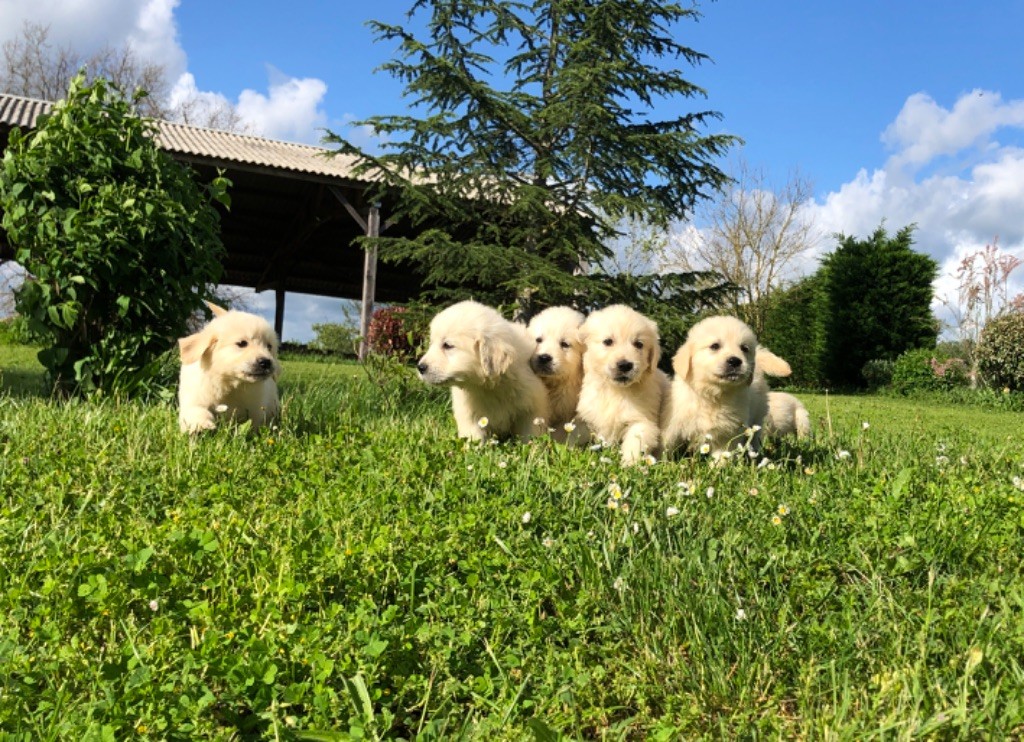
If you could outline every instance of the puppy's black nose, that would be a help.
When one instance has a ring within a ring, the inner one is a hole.
[[[634,368],[634,363],[630,361],[626,360],[619,360],[616,365],[617,370],[621,373],[627,373]]]
[[[552,360],[552,355],[544,353],[546,354],[541,354],[537,356],[537,362],[543,365],[549,364]]]
[[[273,366],[273,361],[268,357],[262,357],[257,360],[256,364],[260,371],[266,372],[272,370]]]
[[[730,356],[726,361],[727,366],[734,369],[740,367],[742,364],[742,359],[736,356]]]
[[[427,364],[421,362],[417,364],[417,370],[421,375],[426,373],[429,368]]]

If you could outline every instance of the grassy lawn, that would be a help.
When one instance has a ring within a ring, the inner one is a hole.
[[[458,442],[445,395],[420,385],[409,371],[287,360],[283,378],[283,427],[257,436],[225,429],[193,441],[179,434],[172,404],[48,402],[31,351],[0,346],[0,736],[13,739],[166,738],[666,739],[803,738],[815,739],[1004,738],[1024,735],[1024,517],[1022,415],[880,398],[802,395],[817,425],[813,443],[772,443],[765,459],[713,468],[702,458],[623,469],[610,451],[568,450],[553,444],[478,446]]]

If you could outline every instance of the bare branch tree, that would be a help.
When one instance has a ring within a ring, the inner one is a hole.
[[[666,267],[692,271],[714,271],[740,288],[732,308],[759,333],[763,328],[763,299],[773,290],[796,277],[799,258],[813,249],[822,238],[817,229],[801,215],[803,205],[813,197],[813,189],[810,182],[795,174],[780,188],[770,186],[763,170],[754,170],[745,161],[739,161],[732,185],[726,187],[720,198],[701,208],[694,222],[707,226],[684,229],[674,235],[663,256]]]
[[[84,55],[67,46],[55,47],[50,40],[50,27],[26,21],[20,35],[5,42],[0,49],[0,90],[11,94],[54,101],[64,97],[73,76],[81,69],[85,69],[88,81],[103,76],[129,95],[142,89],[148,94],[137,104],[140,115],[209,128],[241,132],[245,128],[235,107],[220,96],[194,91],[182,100],[171,103],[167,71],[163,65],[143,62],[128,43],[117,47],[107,46],[90,55]]]
[[[126,44],[119,47],[106,46],[90,55],[81,55],[68,46],[54,47],[49,38],[50,27],[26,21],[20,36],[14,37],[3,44],[0,62],[0,89],[11,94],[56,101],[65,95],[72,77],[81,69],[85,69],[88,80],[104,77],[129,94],[141,89],[149,94],[139,102],[139,114],[164,119],[171,113],[165,105],[168,88],[164,66],[140,61],[131,47]]]

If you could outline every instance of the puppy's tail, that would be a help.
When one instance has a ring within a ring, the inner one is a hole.
[[[756,368],[767,375],[775,377],[785,377],[790,375],[792,371],[789,363],[769,350],[765,347],[759,346],[756,351],[755,364]]]
[[[227,313],[228,310],[225,308],[215,304],[209,301],[203,301],[206,305],[211,311],[215,317],[220,316]]]

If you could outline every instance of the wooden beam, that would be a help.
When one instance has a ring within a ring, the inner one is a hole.
[[[369,244],[365,250],[362,297],[360,320],[360,341],[358,357],[360,361],[364,361],[369,351],[369,344],[368,337],[375,296],[377,265],[377,244]],[[379,203],[374,203],[371,207],[365,224],[367,236],[372,239],[378,237],[380,232],[380,224]]]
[[[366,234],[369,234],[369,228],[367,222],[337,186],[330,186],[329,190],[348,212]]]
[[[285,306],[285,301],[286,293],[283,284],[279,284],[275,291],[275,318],[274,327],[278,338],[278,342],[282,341],[283,326]]]

